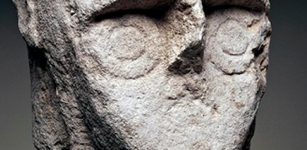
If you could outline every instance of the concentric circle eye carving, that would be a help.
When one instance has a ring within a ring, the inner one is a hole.
[[[212,62],[220,69],[225,73],[230,74],[237,73],[241,73],[245,71],[249,66],[254,56],[250,50],[250,46],[254,33],[250,32],[245,22],[241,22],[236,19],[236,16],[229,18],[221,13],[216,12],[213,17],[209,17],[210,28],[206,29],[211,31],[208,36],[207,46],[207,50],[210,51],[210,57]],[[218,17],[222,18],[218,21],[213,19],[218,18]],[[242,11],[243,14],[248,12]],[[228,13],[233,15],[231,11]]]
[[[101,67],[106,69],[104,70],[115,77],[120,77],[130,79],[137,78],[143,76],[147,73],[151,71],[157,64],[161,58],[160,55],[161,46],[160,46],[162,42],[160,42],[161,38],[157,27],[154,22],[151,21],[144,16],[135,17],[137,16],[129,17],[128,15],[115,22],[110,20],[105,21],[93,28],[88,34],[84,36],[83,43],[88,43],[84,47],[88,52],[96,55],[99,59]]]

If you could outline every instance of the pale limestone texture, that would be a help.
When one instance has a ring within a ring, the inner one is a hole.
[[[146,150],[230,150],[249,149],[250,139],[253,133],[256,113],[265,88],[271,27],[268,17],[269,4],[268,0],[82,0],[14,0],[18,10],[20,30],[28,45],[31,73],[33,105],[33,130],[34,144],[37,149],[44,150],[70,149],[77,150],[121,150],[125,149]]]

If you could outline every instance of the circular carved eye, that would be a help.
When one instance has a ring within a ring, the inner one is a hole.
[[[115,29],[113,31],[111,34],[110,38],[108,41],[109,45],[113,45],[109,48],[109,55],[112,55],[118,59],[125,60],[135,60],[142,56],[144,54],[146,47],[145,42],[144,44],[144,39],[146,39],[146,35],[136,27],[129,26],[127,27],[123,27]]]
[[[91,54],[98,58],[100,67],[111,75],[117,77],[128,78],[126,79],[137,78],[143,76],[155,68],[161,58],[161,41],[162,37],[160,37],[159,31],[155,23],[151,21],[151,19],[144,16],[132,16],[127,15],[115,21],[113,20],[106,20],[98,24],[92,28],[90,30],[88,33],[82,36],[82,42],[79,43],[85,43],[83,46],[86,52]]]

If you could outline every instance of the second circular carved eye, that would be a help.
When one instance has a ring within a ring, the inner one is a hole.
[[[224,53],[231,55],[242,55],[246,52],[250,38],[246,35],[246,29],[240,24],[235,20],[228,20],[220,26],[217,32],[216,39],[217,39],[219,44],[220,44],[220,47]]]
[[[208,50],[211,51],[210,56],[211,61],[220,69],[227,74],[240,73],[244,72],[246,70],[254,56],[250,50],[249,51],[249,46],[251,42],[252,36],[253,38],[253,33],[249,32],[247,27],[243,22],[239,22],[236,18],[232,19],[225,15],[217,13],[214,17],[208,18],[212,20],[207,21],[210,23],[208,31],[208,36],[207,47]],[[228,14],[232,15],[233,11]],[[219,19],[215,19],[219,17]]]

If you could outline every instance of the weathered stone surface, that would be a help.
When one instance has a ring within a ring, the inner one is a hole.
[[[256,113],[266,85],[266,74],[268,63],[268,52],[271,30],[271,26],[267,16],[269,5],[268,0],[149,0],[55,0],[51,1],[41,0],[14,0],[18,10],[20,30],[29,46],[29,55],[31,71],[33,106],[33,129],[34,143],[37,149],[158,149],[183,150],[187,149],[216,150],[248,149],[253,130]]]

